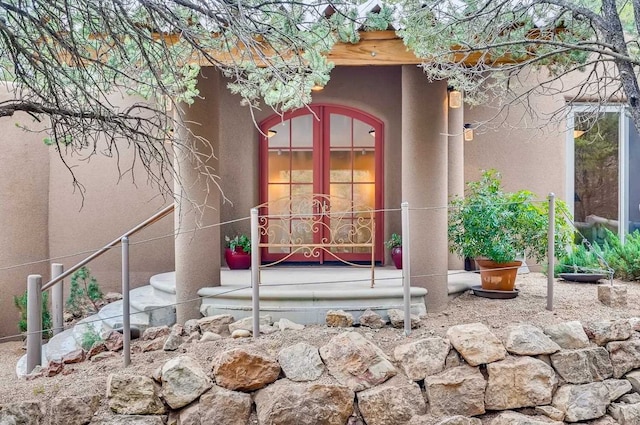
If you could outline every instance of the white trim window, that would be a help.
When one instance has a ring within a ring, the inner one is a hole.
[[[576,226],[588,239],[599,241],[602,237],[602,228],[606,227],[615,232],[623,239],[627,233],[640,229],[640,138],[624,107],[619,105],[600,105],[585,104],[571,106],[567,121],[567,171],[566,176],[567,200],[575,218]]]

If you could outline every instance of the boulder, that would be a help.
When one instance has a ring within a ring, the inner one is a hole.
[[[108,334],[104,340],[107,350],[115,352],[122,350],[124,341],[123,339],[123,335],[117,331],[111,330]]]
[[[633,317],[626,320],[630,321],[629,322],[633,330],[637,332],[640,332],[640,317]]]
[[[50,404],[50,411],[49,416],[52,424],[79,425],[84,425],[89,423],[100,406],[102,395],[95,395],[91,396],[58,398],[53,399]],[[1,421],[0,423],[5,423]]]
[[[590,384],[574,385],[570,384],[560,387],[556,392],[553,398],[553,406],[565,413],[564,422],[575,422],[595,419],[605,415],[609,401],[609,394],[606,386],[601,382],[588,383]]]
[[[358,406],[363,418],[367,425],[399,425],[408,423],[411,418],[416,415],[422,415],[426,413],[426,404],[419,386],[414,382],[403,377],[397,376],[387,381],[383,384],[357,393]]]
[[[449,340],[437,337],[420,340],[398,346],[394,349],[394,358],[409,378],[415,381],[423,380],[427,376],[442,372],[445,367],[445,362],[451,348]]]
[[[626,394],[632,391],[632,384],[626,379],[610,379],[603,381],[609,393],[609,401],[612,402],[617,400]]]
[[[382,383],[397,373],[395,368],[380,348],[356,332],[346,332],[333,337],[327,344],[320,348],[320,354],[331,375],[335,377],[339,383],[348,387],[353,391],[360,391]]]
[[[93,419],[90,425],[164,425],[165,421],[162,416],[150,416],[128,415],[115,415],[111,416],[107,416]]]
[[[106,344],[102,341],[96,341],[87,352],[86,358],[89,359],[103,352],[108,351]]]
[[[354,318],[352,314],[344,311],[345,310],[329,310],[326,314],[325,321],[327,326],[332,327],[349,327],[353,326],[354,322]]]
[[[633,404],[640,403],[640,394],[633,392],[635,393],[625,394],[624,396],[620,397],[619,401],[628,404]]]
[[[223,337],[219,334],[208,331],[205,331],[202,335],[202,336],[199,340],[199,342],[206,342],[218,340],[222,338]]]
[[[251,396],[245,393],[228,390],[218,386],[214,385],[211,389],[200,397],[199,407],[201,424],[247,425],[252,409],[252,403]]]
[[[613,374],[615,378],[621,378],[628,372],[640,368],[640,340],[636,339],[632,339],[625,341],[616,341],[610,342],[605,346],[609,352],[610,357],[613,368]]]
[[[389,309],[387,312],[391,325],[395,328],[401,329],[404,328],[404,311],[397,309]],[[412,329],[419,327],[420,323],[420,318],[415,314],[410,314],[411,328]]]
[[[200,402],[196,402],[189,405],[178,411],[174,411],[170,412],[168,419],[168,425],[202,425],[200,418]]]
[[[163,349],[165,351],[174,351],[178,349],[179,347],[183,342],[183,337],[178,334],[171,333],[165,341],[164,340]]]
[[[25,402],[19,402],[0,405],[0,424],[5,425],[39,425],[45,422],[45,412],[43,407],[39,402],[33,401],[27,401]]]
[[[382,316],[378,314],[370,309],[367,309],[359,318],[360,325],[375,329],[379,329],[385,326],[385,321]]]
[[[450,327],[447,331],[446,335],[453,346],[469,365],[476,366],[504,359],[506,355],[506,351],[503,345],[497,337],[484,325],[480,323],[473,323],[471,324],[459,325]]]
[[[544,328],[544,333],[546,334],[563,349],[577,349],[589,347],[589,339],[584,330],[581,323],[577,321],[572,321],[553,325],[550,325]]]
[[[612,308],[623,308],[627,306],[627,285],[621,285],[617,284],[615,285],[599,285],[597,289],[597,296],[599,301],[604,304]]]
[[[582,384],[597,381],[602,381],[613,376],[613,367],[610,360],[608,351],[602,347],[591,347],[574,350],[564,350],[554,354],[550,358],[553,366],[558,373],[567,383],[576,384]]]
[[[532,325],[524,324],[510,328],[505,345],[506,350],[512,354],[532,356],[546,354],[552,354],[560,350],[560,346],[554,342],[540,329]]]
[[[460,356],[455,349],[451,349],[448,354],[445,360],[445,369],[449,369],[455,367],[461,366],[463,363],[460,357]]]
[[[154,340],[158,338],[162,338],[167,336],[171,333],[171,329],[168,326],[164,325],[162,326],[150,327],[145,330],[143,334],[141,339],[144,341],[149,341]]]
[[[608,413],[616,420],[618,424],[623,425],[640,425],[640,403],[632,404],[618,403],[614,403],[609,406]]]
[[[306,343],[300,342],[300,343],[281,349],[277,358],[279,364],[288,379],[298,382],[311,381],[318,379],[323,373],[325,368],[317,348]]]
[[[492,410],[501,410],[550,404],[557,385],[557,378],[553,369],[542,361],[531,357],[511,357],[504,360],[487,365],[488,380],[485,397],[485,408]]]
[[[482,421],[480,419],[467,417],[461,415],[457,415],[444,419],[437,423],[437,425],[482,425]]]
[[[635,392],[640,392],[640,370],[635,370],[626,374],[625,379],[629,382]]]
[[[116,353],[107,351],[99,353],[92,357],[90,361],[93,363],[101,362],[102,361],[117,358],[118,356]]]
[[[171,335],[180,336],[184,336],[188,335],[185,331],[184,326],[178,323],[175,323],[171,328],[170,336]]]
[[[118,414],[127,415],[157,415],[164,414],[166,409],[158,394],[159,388],[152,378],[137,375],[129,376],[110,374],[107,380],[107,390],[106,394],[111,410]]]
[[[596,344],[602,346],[611,341],[621,341],[629,339],[634,331],[629,321],[625,319],[621,319],[617,320],[612,320],[600,321],[593,323],[590,327],[594,340]]]
[[[281,318],[278,322],[277,326],[280,331],[291,330],[302,330],[306,327],[302,324],[298,324],[292,321],[285,318]]]
[[[204,392],[211,387],[211,382],[207,375],[197,362],[188,356],[178,356],[166,362],[162,367],[161,378],[162,376],[162,394],[164,399],[172,409],[178,409],[185,406],[195,400]]]
[[[251,331],[244,329],[235,329],[235,330],[231,332],[231,337],[235,339],[242,338],[246,338],[251,337],[252,334]]]
[[[276,381],[280,373],[281,369],[277,361],[266,355],[243,348],[237,348],[222,353],[215,364],[213,371],[217,385],[231,390],[252,391],[262,388],[267,385]]]
[[[506,412],[501,412],[489,422],[489,425],[556,425],[561,425],[564,423],[559,421],[551,421],[542,417],[538,416],[539,417],[525,415],[520,413],[509,411],[504,411]]]
[[[259,425],[345,425],[353,411],[354,392],[345,386],[330,384],[308,383],[296,383],[286,379],[282,379],[271,385],[258,391],[254,397]]]
[[[232,333],[236,330],[245,330],[253,333],[253,317],[247,317],[234,322],[228,324],[229,332]],[[272,316],[268,315],[263,315],[265,316],[260,316],[259,322],[260,328],[272,325],[273,321]]]
[[[63,355],[62,359],[62,363],[67,364],[79,363],[85,360],[85,351],[80,348],[78,349],[70,352]]]
[[[555,421],[563,421],[565,414],[561,411],[550,405],[546,405],[542,406],[536,406],[534,410],[535,412],[543,415]]]
[[[147,341],[143,341],[140,347],[141,352],[157,351],[163,349],[166,337],[162,336],[155,339]]]
[[[424,383],[430,407],[430,412],[435,416],[458,415],[470,416],[479,415],[485,413],[485,392],[486,382],[482,374],[477,367],[473,367],[465,365],[446,370],[437,375],[427,376]]]
[[[185,322],[183,326],[184,332],[186,335],[190,335],[195,332],[201,333],[200,332],[200,327],[198,319],[190,319]]]
[[[229,314],[224,314],[220,315],[216,315],[202,318],[198,320],[198,324],[202,333],[208,332],[217,333],[215,334],[225,335],[230,333],[229,328],[229,324],[234,323],[234,317]]]

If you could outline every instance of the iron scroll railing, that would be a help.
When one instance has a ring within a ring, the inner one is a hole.
[[[28,294],[27,305],[27,373],[31,372],[36,366],[42,364],[42,303],[42,292],[52,288],[52,319],[54,335],[62,331],[63,327],[63,280],[79,269],[121,243],[128,242],[128,238],[172,213],[175,209],[175,204],[171,204],[142,222],[68,269],[64,272],[61,264],[51,264],[52,279],[42,286],[42,277],[38,275],[29,275],[27,281],[27,290]],[[126,279],[128,282],[128,264],[124,264],[125,260],[123,255],[123,284],[125,280],[125,265],[127,275]],[[126,298],[123,303],[123,317],[128,312],[129,308]],[[123,251],[128,256],[128,243],[123,243]],[[129,333],[125,331],[123,336],[128,344]]]

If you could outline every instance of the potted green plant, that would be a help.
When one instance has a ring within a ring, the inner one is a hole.
[[[402,269],[402,239],[400,235],[393,233],[390,238],[390,239],[385,242],[385,246],[390,249],[392,261],[397,269]]]
[[[479,181],[467,183],[467,192],[464,198],[457,197],[450,202],[448,232],[450,251],[464,257],[475,258],[480,270],[483,289],[513,291],[518,268],[522,263],[516,259],[522,254],[541,263],[547,254],[548,202],[534,202],[534,194],[524,190],[513,193],[502,191],[500,174],[495,170],[484,171]],[[569,214],[566,205],[563,201],[557,201],[556,206],[555,243],[557,253],[571,242],[572,230],[564,216]]]
[[[251,267],[251,241],[249,237],[243,234],[241,235],[237,235],[232,238],[225,236],[226,245],[225,254],[225,260],[230,269],[247,269]]]

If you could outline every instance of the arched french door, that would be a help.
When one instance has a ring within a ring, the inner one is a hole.
[[[325,194],[333,197],[351,200],[354,205],[362,205],[377,210],[383,209],[383,123],[371,115],[354,109],[330,105],[315,105],[288,113],[283,116],[275,115],[261,123],[260,150],[260,202],[264,203],[285,197],[306,194]],[[366,262],[371,261],[370,248],[337,248],[331,252],[336,256],[347,261]],[[381,262],[383,258],[383,213],[375,213],[375,233],[376,237],[375,260]],[[269,262],[283,258],[288,253],[271,247],[268,252],[262,252],[262,258]],[[297,236],[306,243],[316,243],[323,235],[306,232]],[[321,263],[336,260],[334,256],[324,252],[313,260]],[[311,260],[301,255],[292,255],[287,261],[307,261]],[[330,205],[332,211],[341,210],[342,205]],[[268,211],[267,214],[286,213],[279,211]],[[351,215],[352,220],[358,219],[355,211]],[[332,225],[328,216],[327,229]]]

